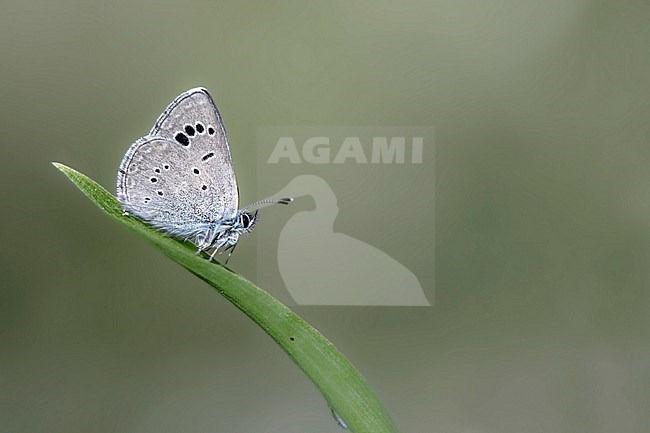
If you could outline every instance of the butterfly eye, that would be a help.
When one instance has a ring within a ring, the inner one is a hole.
[[[251,219],[249,215],[250,214],[244,213],[241,216],[241,222],[243,226],[244,229],[248,228],[251,222]]]

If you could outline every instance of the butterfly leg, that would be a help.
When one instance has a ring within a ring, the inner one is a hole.
[[[213,261],[214,258],[218,251],[219,250],[215,248],[213,252],[211,254],[209,258],[209,261]]]
[[[212,261],[218,252],[219,254],[223,251],[219,251],[227,242],[227,238],[222,238],[217,241],[217,245],[214,248],[214,250],[210,256],[209,262],[210,261]]]
[[[227,258],[224,263],[225,266],[227,264],[237,245],[237,243],[236,243],[228,246],[224,251],[229,251],[228,257]]]

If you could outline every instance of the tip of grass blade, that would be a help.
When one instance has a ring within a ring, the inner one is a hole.
[[[67,171],[75,171],[75,170],[69,167],[64,164],[58,162],[52,161],[51,164],[59,170],[65,173]]]
[[[55,162],[51,164],[64,174],[93,202],[110,215],[117,218],[121,218],[123,213],[122,206],[112,194],[100,185],[82,173],[61,163]]]
[[[51,164],[60,171],[64,173],[67,177],[74,181],[71,176],[75,175],[75,174],[79,176],[86,177],[86,176],[79,172],[61,163],[53,161]],[[73,183],[77,184],[77,181]]]

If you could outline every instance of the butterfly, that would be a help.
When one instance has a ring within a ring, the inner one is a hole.
[[[210,261],[218,253],[229,251],[229,258],[241,236],[250,233],[257,223],[259,208],[272,204],[289,204],[293,199],[287,198],[260,201],[240,210],[238,185],[233,166],[226,132],[221,116],[213,99],[206,89],[199,87],[180,94],[162,113],[149,133],[132,144],[126,153],[119,167],[117,178],[117,197],[127,214],[136,217],[169,236],[194,243],[198,248],[197,254],[211,250]]]

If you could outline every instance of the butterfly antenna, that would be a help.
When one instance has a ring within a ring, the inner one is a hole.
[[[271,205],[278,204],[289,205],[293,200],[293,198],[281,198],[279,199],[272,199],[262,200],[249,205],[246,208],[249,212],[253,210],[257,210]]]

